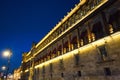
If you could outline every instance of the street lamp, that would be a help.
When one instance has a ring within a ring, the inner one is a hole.
[[[6,66],[2,66],[2,70],[5,71],[6,70]]]
[[[6,72],[7,67],[6,66],[2,66],[1,68],[2,72],[0,74],[0,80],[4,78],[5,77],[4,74],[5,70]]]
[[[12,56],[12,51],[9,49],[7,49],[3,51],[3,57],[9,58],[8,59],[8,60],[6,68],[4,67],[2,67],[6,69],[6,80],[7,80],[7,75],[9,70],[10,60],[11,54]]]
[[[3,57],[7,57],[10,58],[12,54],[11,50],[7,49],[8,50],[4,50],[3,53]]]

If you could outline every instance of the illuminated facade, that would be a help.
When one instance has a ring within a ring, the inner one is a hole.
[[[31,50],[28,52],[23,54],[21,77],[22,80],[120,80],[120,27],[120,0],[81,0],[81,2],[74,7],[76,8],[73,9],[53,28],[39,43],[35,44],[33,43]]]
[[[14,70],[13,79],[14,80],[20,80],[21,76],[21,67],[19,67],[19,68]]]

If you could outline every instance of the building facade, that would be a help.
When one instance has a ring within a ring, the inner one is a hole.
[[[23,58],[21,66],[22,71],[21,72],[21,79],[24,80],[120,80],[120,4],[120,0],[81,0],[67,15],[37,44],[33,43],[30,51],[23,54]]]
[[[14,80],[20,80],[21,78],[21,65],[20,67],[14,70],[13,79]]]

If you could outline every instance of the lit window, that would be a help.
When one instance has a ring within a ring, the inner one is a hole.
[[[83,46],[84,45],[83,40],[82,38],[80,41],[81,46]]]
[[[92,37],[92,41],[95,41],[95,34],[93,32],[91,35]]]
[[[109,25],[109,32],[112,33],[113,33],[113,27],[110,23]]]

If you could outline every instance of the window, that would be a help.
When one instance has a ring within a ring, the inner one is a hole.
[[[84,45],[83,40],[84,39],[80,39],[80,46],[83,46]]]
[[[57,50],[57,54],[58,56],[62,54],[62,49],[61,45],[60,45]]]
[[[61,73],[61,77],[64,77],[64,73]]]
[[[54,64],[50,63],[50,72],[53,72],[53,65]]]
[[[74,54],[75,60],[75,65],[79,65],[79,54]]]
[[[106,60],[106,59],[108,56],[105,46],[100,46],[99,49],[101,57],[102,60]]]
[[[78,71],[77,73],[78,77],[81,77],[81,71]]]
[[[70,52],[69,51],[68,41],[64,43],[64,53]]]
[[[92,41],[95,41],[95,35],[96,34],[92,33],[91,34]]]
[[[58,56],[61,55],[61,50],[58,50],[57,53]]]
[[[50,55],[48,53],[47,58],[47,60],[50,60]]]
[[[57,56],[56,53],[56,47],[52,52],[52,58],[56,57]]]
[[[85,32],[84,30],[80,36],[80,42],[81,40],[80,44],[81,42],[81,46],[86,45],[88,42],[88,34],[86,29]]]
[[[76,36],[72,38],[71,43],[72,47],[71,45],[72,48],[73,49],[71,50],[76,49],[78,48],[77,41],[77,37]]]
[[[105,75],[107,76],[111,76],[111,72],[110,68],[104,68]]]
[[[110,23],[109,26],[109,32],[111,35],[114,31],[113,32],[113,27]]]
[[[54,75],[50,74],[51,78],[52,78],[52,76]]]
[[[101,23],[102,22],[99,22],[93,25],[92,33],[94,34],[93,37],[94,35],[93,40],[95,40],[99,39],[105,36],[104,30],[102,29],[104,29]]]
[[[45,66],[41,67],[43,68],[42,71],[43,75],[45,72]]]
[[[59,64],[60,70],[65,68],[64,67],[63,59],[60,59],[59,63],[60,62]]]
[[[113,28],[113,32],[117,32],[116,31],[120,30],[120,17],[119,19],[120,15],[120,11],[116,11],[115,13],[111,15],[109,19],[109,24],[112,26],[109,26]],[[111,29],[111,28],[110,27],[110,29]]]

